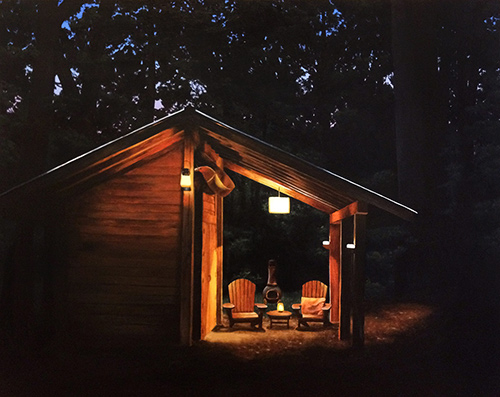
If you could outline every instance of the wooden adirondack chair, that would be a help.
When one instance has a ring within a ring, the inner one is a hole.
[[[331,303],[326,303],[327,285],[317,280],[312,280],[302,285],[302,294],[301,303],[293,304],[292,309],[298,318],[298,329],[302,325],[309,326],[308,322],[323,322],[324,327],[330,324],[329,317],[329,312],[331,307]]]
[[[223,304],[223,308],[227,314],[231,328],[236,323],[250,323],[254,328],[257,324],[259,329],[262,329],[262,322],[264,310],[268,307],[264,304],[255,303],[255,284],[249,280],[241,278],[235,280],[228,285],[230,303]],[[257,308],[258,312],[255,312],[254,308]]]

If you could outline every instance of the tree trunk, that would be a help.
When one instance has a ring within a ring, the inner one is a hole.
[[[38,56],[33,60],[33,71],[31,79],[31,88],[27,102],[27,122],[22,143],[23,156],[24,160],[22,176],[27,179],[40,173],[45,169],[49,135],[52,123],[52,103],[54,92],[54,53],[56,46],[60,24],[58,26],[57,8],[58,0],[48,0],[39,3],[35,31],[36,43]]]
[[[94,23],[89,34],[89,41],[87,45],[88,56],[88,60],[84,67],[80,70],[82,84],[81,85],[81,111],[79,115],[79,122],[75,123],[78,127],[79,132],[83,135],[87,134],[91,131],[95,131],[98,120],[98,102],[100,98],[101,87],[106,78],[103,62],[108,36],[108,28],[106,24],[110,21],[115,10],[114,3],[101,2],[98,9],[99,17],[99,23]]]
[[[430,210],[437,183],[436,178],[439,143],[444,134],[442,127],[441,91],[438,78],[436,8],[432,1],[392,0],[392,39],[394,70],[398,180],[400,201],[422,211]]]
[[[437,14],[439,2],[428,0],[392,0],[392,45],[394,69],[394,78],[396,145],[399,193],[400,201],[418,210],[420,214],[418,223],[413,224],[413,231],[420,244],[418,249],[409,257],[396,263],[394,276],[395,282],[395,293],[400,296],[408,292],[413,267],[425,265],[427,277],[431,277],[430,270],[439,268],[437,261],[439,251],[440,231],[435,225],[441,204],[437,188],[439,181],[438,176],[445,174],[439,162],[440,147],[445,138],[446,124],[445,96],[439,81],[437,49]]]
[[[33,61],[33,72],[31,78],[31,85],[29,93],[26,99],[26,106],[27,122],[21,141],[21,149],[24,161],[21,173],[23,178],[28,179],[45,171],[49,140],[49,135],[53,127],[53,110],[52,106],[54,94],[55,62],[55,56],[59,48],[59,36],[62,22],[78,9],[80,2],[66,0],[60,4],[60,0],[45,0],[38,2],[36,19],[34,21],[34,33],[36,40],[37,55]]]

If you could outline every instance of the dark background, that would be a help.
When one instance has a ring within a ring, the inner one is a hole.
[[[470,365],[485,365],[484,354],[496,352],[499,317],[500,197],[500,71],[499,2],[494,0],[418,1],[188,1],[3,1],[0,5],[0,192],[44,171],[188,104],[226,123],[311,162],[415,208],[421,214],[412,225],[375,211],[369,215],[367,294],[378,299],[429,299],[444,305],[450,332],[467,330],[477,352]],[[321,243],[327,236],[327,216],[293,200],[290,216],[267,214],[267,197],[275,192],[232,174],[238,188],[225,200],[225,281],[243,274],[264,286],[267,273],[267,259],[278,259],[280,284],[293,291],[309,278],[326,278],[327,258]],[[2,224],[0,240],[2,253],[8,245],[9,225]]]

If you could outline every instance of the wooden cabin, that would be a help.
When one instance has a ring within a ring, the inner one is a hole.
[[[222,209],[224,198],[234,186],[223,170],[230,170],[286,194],[328,214],[330,221],[330,283],[331,321],[339,324],[339,338],[353,338],[353,344],[362,344],[364,332],[363,296],[365,251],[365,217],[371,204],[409,221],[416,213],[412,209],[326,170],[298,158],[191,108],[187,108],[143,127],[70,161],[0,195],[0,215],[14,226],[15,234],[3,264],[4,274],[0,306],[4,317],[12,324],[40,324],[51,332],[59,332],[75,336],[116,340],[127,338],[189,345],[195,339],[203,339],[222,319],[223,228]],[[356,244],[353,269],[342,268],[345,242]],[[349,218],[354,226],[353,236],[343,236],[342,223]],[[180,187],[181,173],[187,180],[187,187]],[[343,286],[351,283],[354,288],[349,295]]]

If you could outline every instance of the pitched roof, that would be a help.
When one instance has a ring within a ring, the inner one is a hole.
[[[356,201],[360,201],[373,205],[409,221],[416,213],[413,209],[364,187],[339,175],[319,167],[217,120],[192,108],[186,108],[147,125],[71,160],[0,195],[0,207],[7,207],[21,198],[31,197],[35,194],[60,193],[72,194],[75,190],[124,170],[140,161],[166,153],[182,140],[186,131],[195,130],[200,140],[208,144],[224,161],[224,166],[258,182],[276,189],[280,187],[281,191],[327,213],[332,213],[347,206]]]

